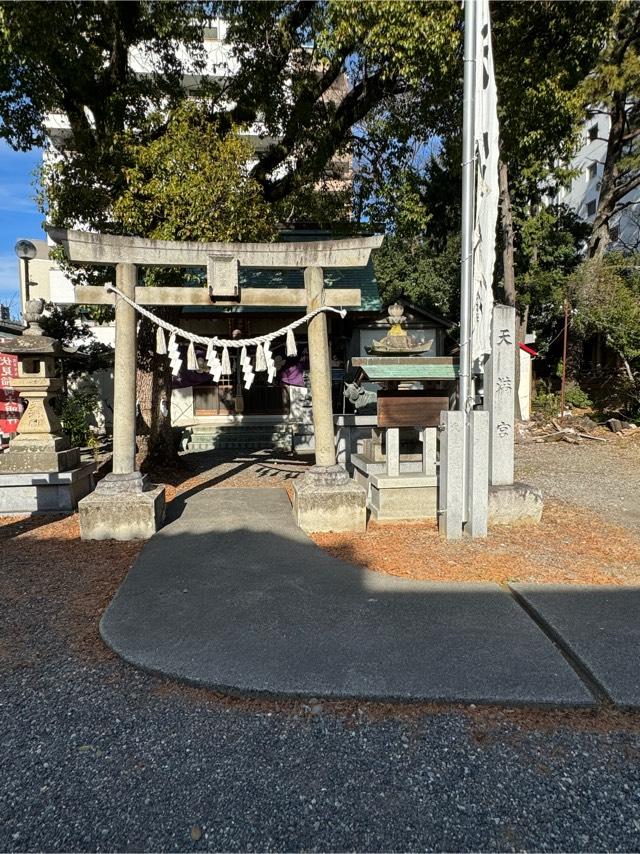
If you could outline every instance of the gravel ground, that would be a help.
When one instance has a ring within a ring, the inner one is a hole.
[[[0,851],[384,850],[563,851],[640,851],[640,714],[610,711],[563,712],[444,707],[237,700],[161,680],[129,667],[104,647],[97,634],[98,617],[134,560],[139,544],[80,543],[75,520],[4,520],[0,530],[0,733]],[[563,472],[585,447],[554,449]],[[259,473],[242,470],[236,477],[287,479],[287,474],[270,475],[268,466]],[[203,470],[188,488],[218,477]],[[594,452],[579,458],[588,471]]]
[[[39,607],[30,615],[37,620],[37,662],[5,672],[2,683],[0,760],[2,764],[0,846],[1,850],[96,851],[300,850],[359,851],[452,850],[631,851],[640,849],[640,821],[637,808],[640,786],[640,717],[606,712],[563,714],[490,710],[332,706],[230,701],[193,689],[173,686],[127,667],[103,652],[81,656],[49,628],[48,614]]]
[[[544,496],[587,507],[603,516],[636,532],[640,527],[640,502],[638,498],[640,486],[640,437],[634,434],[620,438],[612,436],[604,443],[587,440],[580,445],[572,445],[561,442],[545,444],[525,444],[516,446],[516,475],[518,479],[531,483],[543,490]]]

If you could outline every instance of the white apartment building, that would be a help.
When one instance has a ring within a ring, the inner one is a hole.
[[[557,204],[564,204],[573,209],[584,220],[592,222],[596,214],[610,128],[610,117],[603,111],[585,121],[582,132],[582,145],[571,162],[571,167],[579,172],[568,188],[561,188],[552,201]],[[640,187],[629,193],[622,202],[631,204],[621,210],[612,221],[611,232],[611,248],[634,250],[640,249]]]

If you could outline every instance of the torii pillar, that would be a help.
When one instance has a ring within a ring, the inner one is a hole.
[[[322,312],[308,322],[308,339],[315,451],[315,465],[299,480],[293,483],[293,508],[297,525],[307,532],[340,531],[364,532],[366,528],[366,489],[351,479],[343,467],[336,464],[335,437],[333,417],[331,371],[326,314]],[[321,266],[305,267],[304,279],[307,296],[307,311],[311,312],[324,304],[324,274]]]
[[[99,482],[94,492],[80,501],[78,505],[81,539],[113,539],[120,540],[147,539],[163,524],[165,509],[165,487],[153,485],[136,468],[136,383],[137,323],[136,310],[119,298],[115,305],[114,406],[112,472]],[[116,267],[116,286],[128,297],[134,301],[138,269],[132,263],[118,263]]]

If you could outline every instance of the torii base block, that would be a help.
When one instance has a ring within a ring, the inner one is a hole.
[[[78,507],[81,538],[94,540],[113,539],[123,541],[150,538],[163,524],[165,512],[165,490],[163,486],[148,485],[138,471],[127,475],[119,475],[111,474],[99,483],[95,491],[79,502]]]
[[[365,532],[367,517],[365,488],[350,479],[346,471],[339,465],[328,467],[318,466],[311,468],[301,479],[293,483],[293,509],[295,520],[298,526],[307,533],[320,532]]]

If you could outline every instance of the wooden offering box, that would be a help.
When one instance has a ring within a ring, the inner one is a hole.
[[[377,415],[378,427],[390,428],[401,427],[436,427],[439,423],[441,411],[449,409],[449,397],[423,390],[379,390],[377,404]]]

